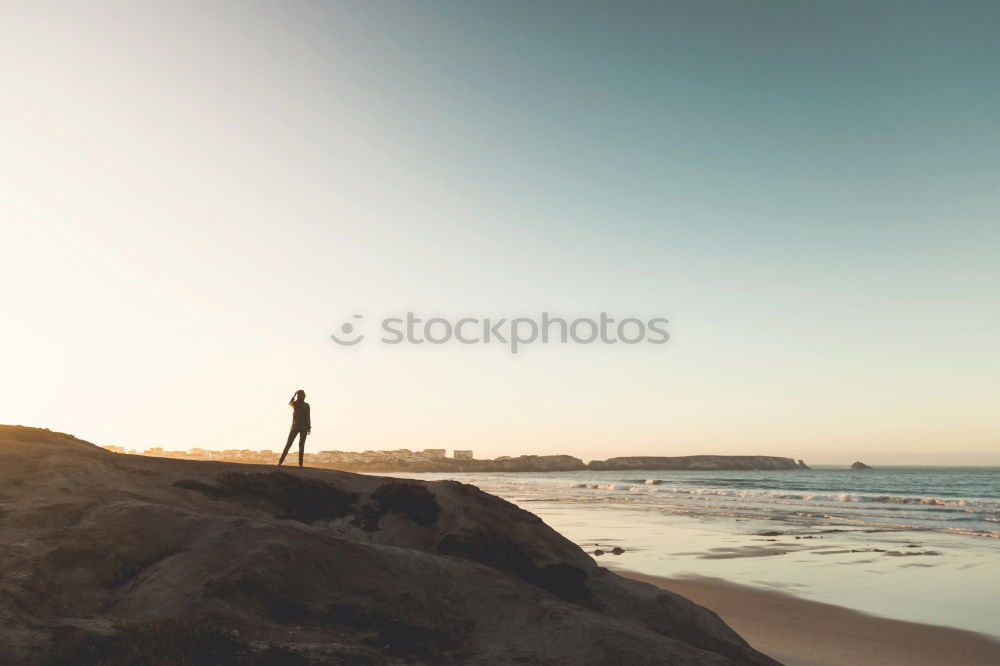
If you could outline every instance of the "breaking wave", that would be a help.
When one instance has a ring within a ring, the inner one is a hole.
[[[656,471],[643,478],[618,478],[619,472],[573,472],[520,474],[450,475],[514,501],[615,505],[707,518],[732,518],[777,521],[808,525],[854,525],[864,528],[898,530],[928,530],[1000,539],[1000,468],[896,468],[860,473],[831,470],[747,472]]]

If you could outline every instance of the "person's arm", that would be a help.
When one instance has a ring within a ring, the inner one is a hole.
[[[305,406],[305,412],[306,428],[307,434],[311,434],[311,409],[307,402],[304,406]]]
[[[294,406],[295,402],[296,394],[293,394],[293,395],[288,404],[290,405],[288,406]]]

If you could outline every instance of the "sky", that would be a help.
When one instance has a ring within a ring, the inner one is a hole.
[[[315,423],[308,450],[470,448],[477,456],[568,453],[587,460],[622,455],[751,454],[790,456],[814,463],[1000,464],[1000,39],[1000,10],[994,3],[596,2],[220,2],[7,3],[0,11],[0,308],[0,423],[40,426],[127,448],[281,449],[290,424],[290,393],[305,388]],[[669,319],[668,344],[532,344],[513,354],[503,345],[385,345],[376,340],[376,321],[408,312],[448,318],[628,317]],[[343,322],[356,322],[367,338],[353,347],[331,342]]]

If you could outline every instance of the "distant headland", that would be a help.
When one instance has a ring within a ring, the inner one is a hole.
[[[639,456],[617,457],[585,463],[581,459],[567,455],[541,455],[503,456],[493,459],[474,459],[472,450],[453,450],[453,457],[447,457],[445,449],[426,449],[418,452],[404,448],[386,451],[366,451],[362,452],[324,451],[305,454],[305,464],[309,466],[359,472],[428,472],[451,473],[496,472],[524,472],[662,470],[740,471],[765,470],[801,470],[810,468],[801,460],[774,456],[706,455],[680,456]],[[272,451],[231,450],[219,451],[196,448],[189,451],[169,451],[156,447],[140,453],[133,450],[127,453],[157,457],[265,464],[273,464],[279,455]],[[104,448],[119,453],[126,453],[122,447],[109,446]]]

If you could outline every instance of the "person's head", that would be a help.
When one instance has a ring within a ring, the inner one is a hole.
[[[300,389],[295,394],[296,400],[299,401],[304,401],[306,397],[305,391]]]

